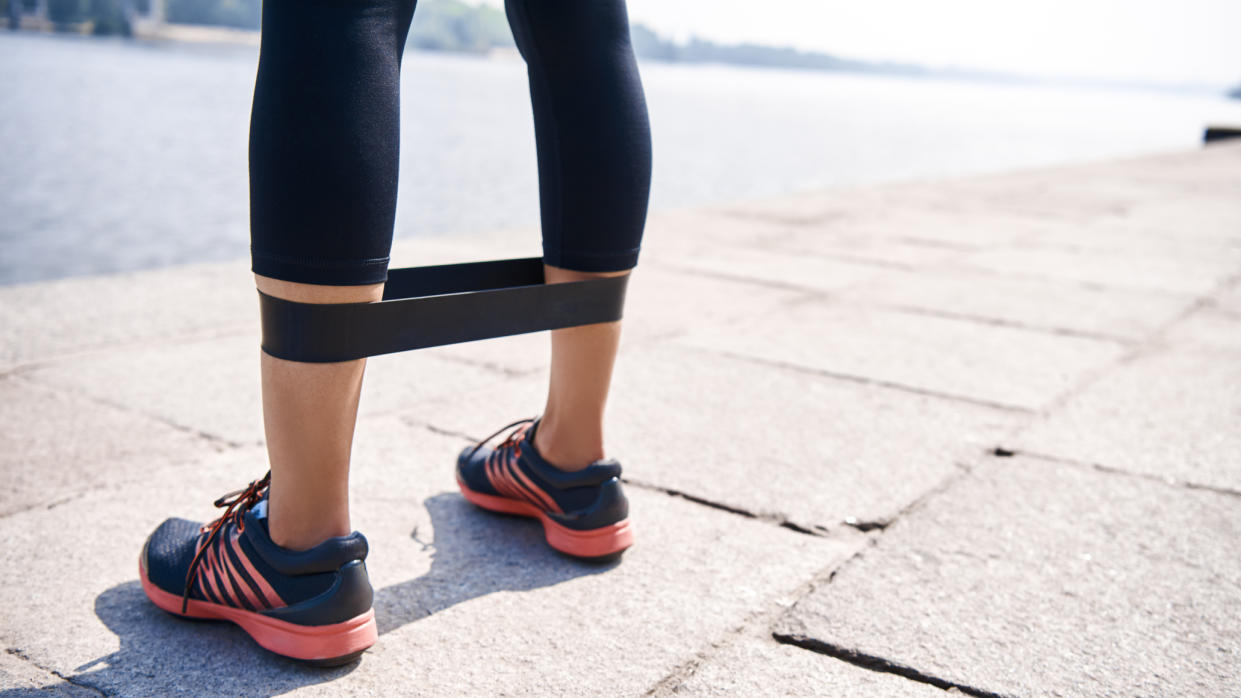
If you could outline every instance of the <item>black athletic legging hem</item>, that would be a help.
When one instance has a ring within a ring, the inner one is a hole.
[[[290,259],[259,252],[251,248],[252,272],[265,277],[294,282],[321,285],[365,285],[386,282],[389,257],[359,260],[334,259],[330,260]]]

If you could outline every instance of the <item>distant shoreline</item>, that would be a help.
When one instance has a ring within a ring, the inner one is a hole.
[[[773,62],[730,60],[722,54],[709,59],[686,59],[638,50],[638,57],[642,62],[651,61],[671,65],[724,65],[744,68],[788,70],[975,82],[995,82],[1052,85],[1070,87],[1151,91],[1170,93],[1209,94],[1241,100],[1241,86],[1230,89],[1212,85],[1171,85],[1085,78],[1048,77],[997,73],[950,68],[936,69],[904,64],[874,64],[840,59],[836,66],[815,66]],[[132,38],[140,40],[257,47],[260,43],[261,31],[216,25],[180,23],[152,23],[139,20],[132,28]],[[467,50],[413,46],[417,50],[489,57],[505,57],[518,54],[512,46],[493,46],[484,50]],[[89,21],[77,26],[60,25],[23,26],[23,30],[44,33],[92,34]],[[642,27],[634,30],[640,34],[650,32]],[[0,27],[7,27],[7,21],[0,20]],[[708,41],[700,44],[710,46]]]
[[[164,23],[163,24],[144,26],[140,24],[135,25],[133,35],[136,39],[176,41],[180,42],[256,46],[260,45],[260,32],[253,30],[216,26],[189,24]]]

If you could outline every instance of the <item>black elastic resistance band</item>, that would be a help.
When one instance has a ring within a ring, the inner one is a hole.
[[[347,361],[370,356],[497,337],[621,320],[628,275],[556,284],[544,283],[542,257],[518,259],[397,269],[390,270],[382,302],[371,303],[312,304],[289,301],[259,292],[263,350],[274,357],[293,361],[317,363]]]

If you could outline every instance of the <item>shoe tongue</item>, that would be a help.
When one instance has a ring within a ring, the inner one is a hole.
[[[256,518],[258,519],[266,526],[267,515],[268,511],[268,499],[265,497],[257,503],[251,510]]]

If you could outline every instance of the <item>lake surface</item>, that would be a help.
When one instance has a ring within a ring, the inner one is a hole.
[[[5,33],[0,42],[0,285],[247,256],[248,252],[247,132],[257,48]],[[1241,102],[1210,96],[907,79],[847,74],[650,63],[641,65],[653,127],[654,161],[653,210],[812,189],[996,171],[1197,147],[1206,123],[1241,123]],[[535,152],[525,68],[521,61],[410,51],[403,65],[400,191],[395,233],[399,237],[532,225],[539,220]]]

